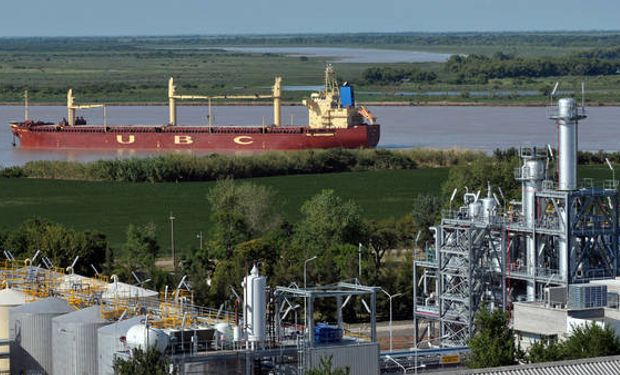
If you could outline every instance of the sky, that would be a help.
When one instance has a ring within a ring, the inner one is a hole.
[[[438,32],[461,31],[534,31],[557,30],[620,30],[620,0],[354,0],[104,0],[2,0],[0,11],[0,37],[25,36],[77,36],[237,34],[376,32]]]

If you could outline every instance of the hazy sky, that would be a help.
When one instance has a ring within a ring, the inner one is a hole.
[[[0,36],[76,36],[99,35],[160,35],[183,34],[314,33],[326,32],[457,31],[588,30],[620,30],[620,0],[355,0],[108,0],[3,0],[1,4]]]

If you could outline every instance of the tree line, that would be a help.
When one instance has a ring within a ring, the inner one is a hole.
[[[605,59],[594,57],[586,57],[576,54],[560,57],[541,57],[525,58],[499,52],[491,56],[472,54],[467,56],[459,55],[452,55],[444,65],[445,72],[456,74],[460,83],[485,83],[488,79],[526,77],[538,78],[543,77],[613,75],[620,73],[620,59]]]
[[[450,166],[462,161],[471,161],[481,156],[481,152],[462,150],[441,150],[423,149],[401,150],[371,149],[329,149],[327,150],[306,150],[291,152],[271,152],[254,155],[236,155],[214,154],[203,156],[169,154],[155,157],[105,160],[90,162],[52,161],[31,161],[22,166],[16,166],[0,169],[0,176],[4,177],[100,181],[153,182],[211,181],[230,177],[235,179],[287,175],[327,173],[354,171],[409,169],[426,166]]]
[[[562,341],[557,338],[541,339],[535,342],[525,352],[515,341],[514,331],[509,326],[510,318],[508,312],[497,309],[491,311],[487,306],[483,306],[477,313],[475,318],[476,332],[468,344],[471,352],[467,363],[470,368],[483,368],[505,366],[520,363],[535,363],[590,358],[620,354],[620,339],[611,327],[593,322],[573,327],[570,335]]]

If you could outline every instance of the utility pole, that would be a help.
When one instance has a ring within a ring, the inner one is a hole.
[[[174,222],[175,218],[173,215],[172,211],[170,211],[170,215],[169,218],[170,222],[171,238],[171,253],[173,265],[173,270],[176,276],[176,270],[177,266],[176,261],[175,247],[174,234]]]
[[[203,248],[203,233],[201,230],[197,235],[196,237],[199,239],[199,248],[202,252]]]
[[[359,243],[358,248],[358,279],[361,280],[362,270],[362,245],[363,244]]]

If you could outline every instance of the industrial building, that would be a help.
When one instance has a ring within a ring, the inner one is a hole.
[[[73,266],[65,270],[52,267],[47,259],[42,260],[44,267],[33,265],[38,253],[30,260],[16,261],[9,253],[0,270],[0,280],[5,287],[0,293],[0,344],[11,348],[2,354],[0,372],[15,374],[113,374],[114,359],[131,357],[133,348],[154,348],[167,356],[177,374],[266,374],[271,373],[298,374],[320,365],[322,359],[331,357],[334,366],[351,368],[352,373],[379,374],[379,346],[376,340],[376,295],[378,288],[348,283],[302,289],[295,286],[270,288],[255,266],[242,282],[243,297],[237,296],[238,307],[235,312],[205,308],[193,304],[190,288],[184,277],[175,290],[166,290],[162,294],[137,286],[119,282],[117,277],[84,277],[73,273]],[[341,308],[362,298],[371,318],[369,324],[371,335],[345,330]],[[317,299],[333,299],[339,312],[337,324],[314,323],[312,312]],[[306,305],[304,311],[299,311],[303,324],[296,322],[300,304]]]
[[[522,322],[516,317],[542,300],[557,287],[577,292],[576,285],[618,277],[618,214],[617,183],[614,179],[606,181],[577,180],[578,129],[581,120],[586,118],[585,110],[573,98],[562,98],[549,111],[549,116],[558,132],[557,156],[550,146],[525,146],[520,148],[521,165],[515,172],[515,178],[521,182],[521,200],[506,199],[500,187],[487,186],[487,192],[465,190],[462,205],[457,209],[443,212],[441,222],[434,228],[435,246],[427,249],[424,258],[415,260],[414,265],[423,271],[414,273],[414,285],[423,284],[422,295],[414,295],[414,315],[415,335],[417,342],[436,339],[445,347],[465,346],[474,331],[474,315],[483,304],[495,308],[514,311],[515,328]],[[557,167],[557,180],[550,166],[553,161]],[[562,313],[569,318],[574,310],[569,310]],[[457,196],[455,189],[450,203]]]

